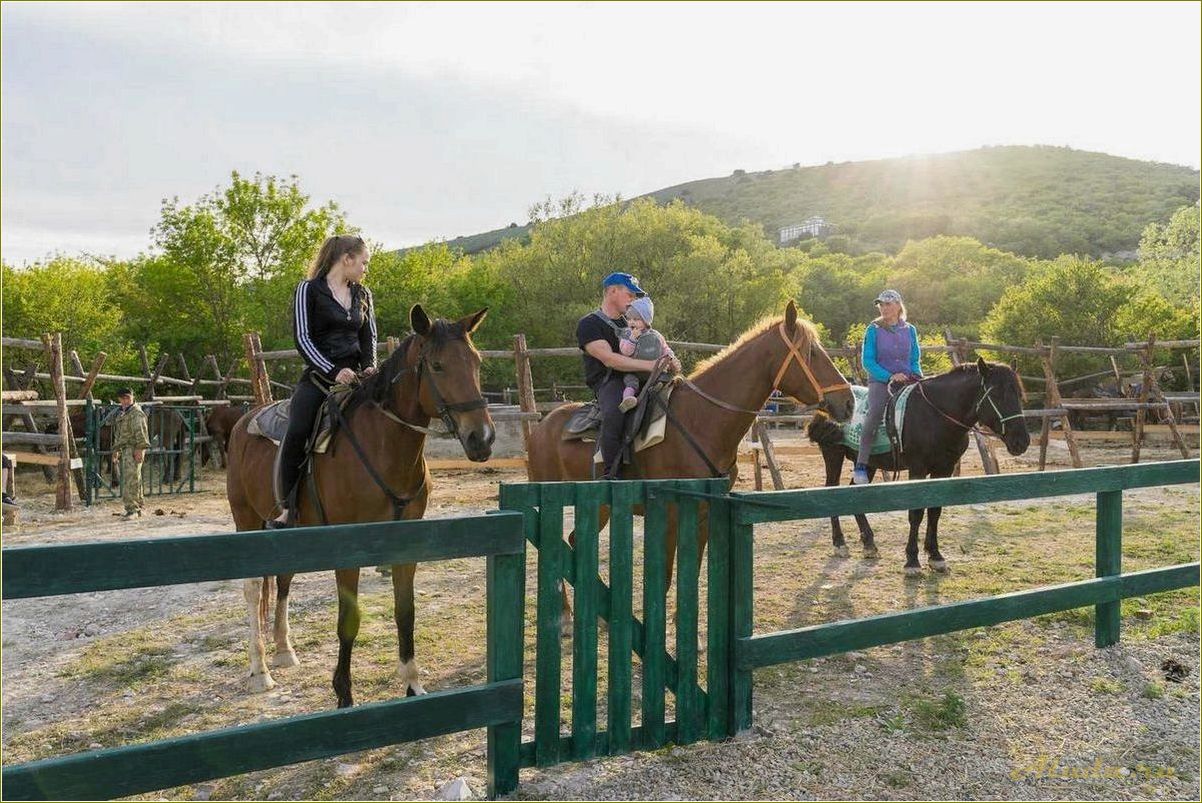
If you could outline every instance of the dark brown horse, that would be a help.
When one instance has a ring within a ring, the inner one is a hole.
[[[364,380],[346,409],[346,423],[327,453],[315,456],[313,469],[318,495],[330,524],[337,524],[421,518],[427,504],[430,480],[423,454],[427,424],[437,416],[457,436],[468,458],[482,463],[490,457],[495,431],[479,386],[480,357],[469,337],[485,317],[485,309],[457,321],[431,320],[419,305],[409,313],[414,334],[405,340],[372,377]],[[238,422],[229,438],[227,492],[237,530],[258,530],[277,512],[272,490],[272,468],[277,448],[269,440],[247,434],[248,415]],[[352,704],[350,660],[360,621],[357,599],[359,568],[337,570],[339,658],[332,682],[340,708]],[[424,694],[414,656],[414,564],[393,566],[394,613],[399,640],[400,676],[403,694]],[[244,581],[244,592],[249,611],[250,690],[259,692],[275,686],[266,664],[263,636],[271,603],[271,577]],[[288,628],[288,594],[292,575],[275,577],[274,667],[289,667],[297,663]],[[317,525],[322,523],[307,481],[302,480],[296,507],[299,525]],[[387,491],[374,478],[352,444],[357,442]]]
[[[852,413],[853,399],[850,387],[823,348],[811,323],[798,318],[796,305],[789,301],[784,317],[767,320],[749,329],[735,343],[697,367],[690,377],[674,389],[669,404],[672,416],[695,439],[703,456],[678,429],[669,424],[663,442],[635,454],[632,464],[623,467],[623,479],[701,478],[714,476],[706,460],[735,483],[738,446],[775,388],[805,404],[819,404],[838,420],[845,420]],[[556,408],[531,431],[527,471],[530,481],[579,481],[592,479],[593,443],[562,439],[564,425],[581,404],[569,404]],[[667,582],[670,586],[677,539],[675,505],[667,506]],[[708,538],[707,518],[703,509],[699,517],[699,545],[702,555]],[[602,507],[600,523],[603,528],[610,517],[608,507]]]
[[[968,446],[969,429],[981,423],[1002,439],[1011,455],[1021,455],[1031,444],[1021,405],[1023,393],[1018,375],[1008,366],[978,359],[977,363],[960,366],[944,374],[925,379],[908,397],[902,429],[902,452],[896,459],[892,452],[871,455],[867,470],[870,480],[878,470],[898,471],[907,467],[910,479],[950,477]],[[842,428],[821,416],[813,418],[806,433],[821,448],[826,468],[826,486],[839,485],[844,460],[855,462],[857,452],[844,444]],[[942,507],[927,508],[927,527],[924,543],[930,569],[946,573],[948,566],[938,547],[938,528]],[[924,516],[924,508],[909,510],[910,531],[906,549],[905,573],[913,575],[922,574],[918,556],[917,535]],[[865,558],[880,557],[872,530],[864,514],[856,514]],[[850,556],[838,517],[831,517],[832,539],[837,557]]]
[[[202,464],[207,464],[214,453],[219,453],[223,459],[227,456],[229,439],[234,427],[241,418],[249,409],[250,405],[245,402],[211,407],[207,412],[205,420],[205,428],[212,441],[203,445],[202,452]]]

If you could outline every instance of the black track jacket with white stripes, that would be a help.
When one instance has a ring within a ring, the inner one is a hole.
[[[293,312],[293,334],[296,347],[306,363],[307,371],[316,373],[328,382],[332,382],[341,368],[348,368],[357,371],[377,364],[376,354],[377,334],[373,300],[369,290],[359,284],[351,284],[352,296],[351,307],[349,311],[335,299],[324,277],[299,282],[295,293]]]

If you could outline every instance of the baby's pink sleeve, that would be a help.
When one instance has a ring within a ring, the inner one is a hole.
[[[619,338],[619,349],[620,353],[626,356],[631,356],[635,353],[636,345],[634,341],[624,338]]]
[[[675,357],[675,355],[671,348],[668,345],[665,338],[663,337],[662,333],[657,332],[662,346],[662,354],[671,357]]]

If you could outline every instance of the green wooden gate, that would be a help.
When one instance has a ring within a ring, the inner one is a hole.
[[[481,685],[231,728],[155,742],[94,751],[4,767],[2,795],[5,800],[91,800],[125,796],[486,726],[490,795],[508,793],[516,787],[523,701],[522,688],[523,600],[525,572],[522,520],[518,515],[501,513],[485,516],[348,525],[147,540],[3,549],[3,596],[4,600],[387,564],[434,561],[477,556],[487,557],[487,682]]]
[[[522,766],[547,766],[564,762],[725,736],[728,729],[728,695],[729,637],[727,505],[722,497],[729,485],[723,479],[502,484],[500,507],[524,514],[526,539],[537,551],[537,606],[534,740],[521,745]],[[572,589],[573,609],[570,736],[561,734],[561,580]],[[699,521],[708,519],[709,539],[706,666],[705,688],[699,678]],[[666,591],[666,540],[669,516],[679,516],[679,538],[675,565],[676,633],[672,651],[667,642]],[[598,727],[598,619],[608,624],[606,717],[603,730]],[[599,575],[601,515],[609,509],[608,584]],[[643,568],[642,619],[635,615],[635,568],[641,556]],[[634,657],[641,659],[639,725],[634,725]],[[645,508],[641,550],[634,541],[635,507]],[[575,546],[565,541],[566,511],[574,518]],[[666,691],[674,698],[675,720],[666,721]]]
[[[147,415],[147,426],[150,443],[142,468],[142,487],[144,496],[179,494],[195,492],[195,440],[199,431],[201,407],[185,405],[165,405],[144,402]],[[113,464],[109,422],[119,408],[117,404],[97,404],[88,399],[85,409],[84,450],[85,487],[84,502],[89,505],[103,499],[121,499],[124,479]]]

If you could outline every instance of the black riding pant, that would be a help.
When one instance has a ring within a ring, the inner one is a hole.
[[[622,399],[625,373],[614,371],[594,390],[602,413],[602,423],[600,437],[600,449],[607,476],[616,477],[619,469],[618,463],[622,447],[625,414],[619,408]]]
[[[326,392],[314,384],[307,370],[298,382],[292,395],[289,413],[289,424],[286,436],[281,444],[281,491],[285,501],[289,499],[295,486],[301,478],[301,468],[305,455],[305,449],[322,404],[326,398]]]

